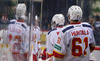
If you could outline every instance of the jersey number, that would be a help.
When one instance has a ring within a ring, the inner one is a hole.
[[[62,38],[58,37],[57,43],[60,44],[61,40],[61,39]],[[57,36],[59,33],[60,32],[57,32]]]
[[[57,43],[60,44],[61,40],[61,39],[62,38],[58,37]]]
[[[82,44],[82,39],[80,38],[74,38],[72,41],[72,48],[71,52],[72,50],[72,54],[74,57],[78,57],[82,55],[82,50],[83,52],[82,47],[81,45],[75,45],[77,44],[75,43]],[[83,41],[85,45],[84,56],[87,55],[86,49],[88,46],[88,37],[85,37],[83,40]]]
[[[13,41],[19,40],[17,41],[21,42],[21,36],[17,35],[15,37],[14,35],[14,40]],[[9,35],[9,40],[10,42],[13,38],[13,37],[10,33]]]
[[[13,44],[12,46],[13,46],[12,50],[15,52],[19,52],[19,50],[21,47],[20,43],[21,41],[21,36],[20,35],[16,35],[13,37],[10,33],[9,36],[9,41],[12,41],[13,38],[13,42],[14,41],[18,40],[18,42]]]

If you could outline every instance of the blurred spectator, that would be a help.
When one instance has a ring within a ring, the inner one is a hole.
[[[51,25],[49,23],[48,25],[48,30],[52,29],[51,28]]]
[[[95,19],[93,15],[90,15],[89,18],[89,24],[93,25],[93,24],[95,21]]]
[[[47,18],[45,18],[44,23],[44,30],[47,30],[48,28],[48,22]]]
[[[95,18],[95,22],[93,24],[94,31],[94,35],[97,47],[98,46],[100,46],[100,16],[98,15],[96,15]]]

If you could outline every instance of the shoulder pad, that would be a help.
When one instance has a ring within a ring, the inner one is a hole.
[[[74,28],[74,26],[69,26],[65,27],[62,31],[64,33],[68,30]]]
[[[90,24],[86,22],[82,22],[81,24],[85,24],[90,25]]]
[[[9,24],[15,24],[16,21],[17,20],[13,19],[9,21]]]
[[[11,21],[10,19],[10,22],[15,21],[16,23],[16,19],[12,19]]]
[[[82,24],[83,28],[84,27],[92,28],[92,26],[88,24]]]
[[[53,29],[49,31],[48,34],[48,35],[53,31],[57,30],[58,29]]]
[[[8,23],[10,24],[15,24],[15,21],[11,21],[11,22]]]

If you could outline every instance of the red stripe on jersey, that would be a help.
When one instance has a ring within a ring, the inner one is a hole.
[[[50,53],[47,53],[48,57],[52,57],[53,55],[53,53],[49,54]]]
[[[60,53],[54,50],[53,49],[53,54],[55,58],[60,59],[61,59],[66,55],[61,53]]]
[[[95,50],[100,50],[100,47],[95,47]]]

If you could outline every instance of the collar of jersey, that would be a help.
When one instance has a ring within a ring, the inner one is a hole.
[[[21,21],[17,20],[19,22],[23,22],[25,21]]]
[[[64,26],[58,26],[55,28],[62,28]]]
[[[69,23],[72,24],[80,24],[82,22],[78,22],[76,23]]]

